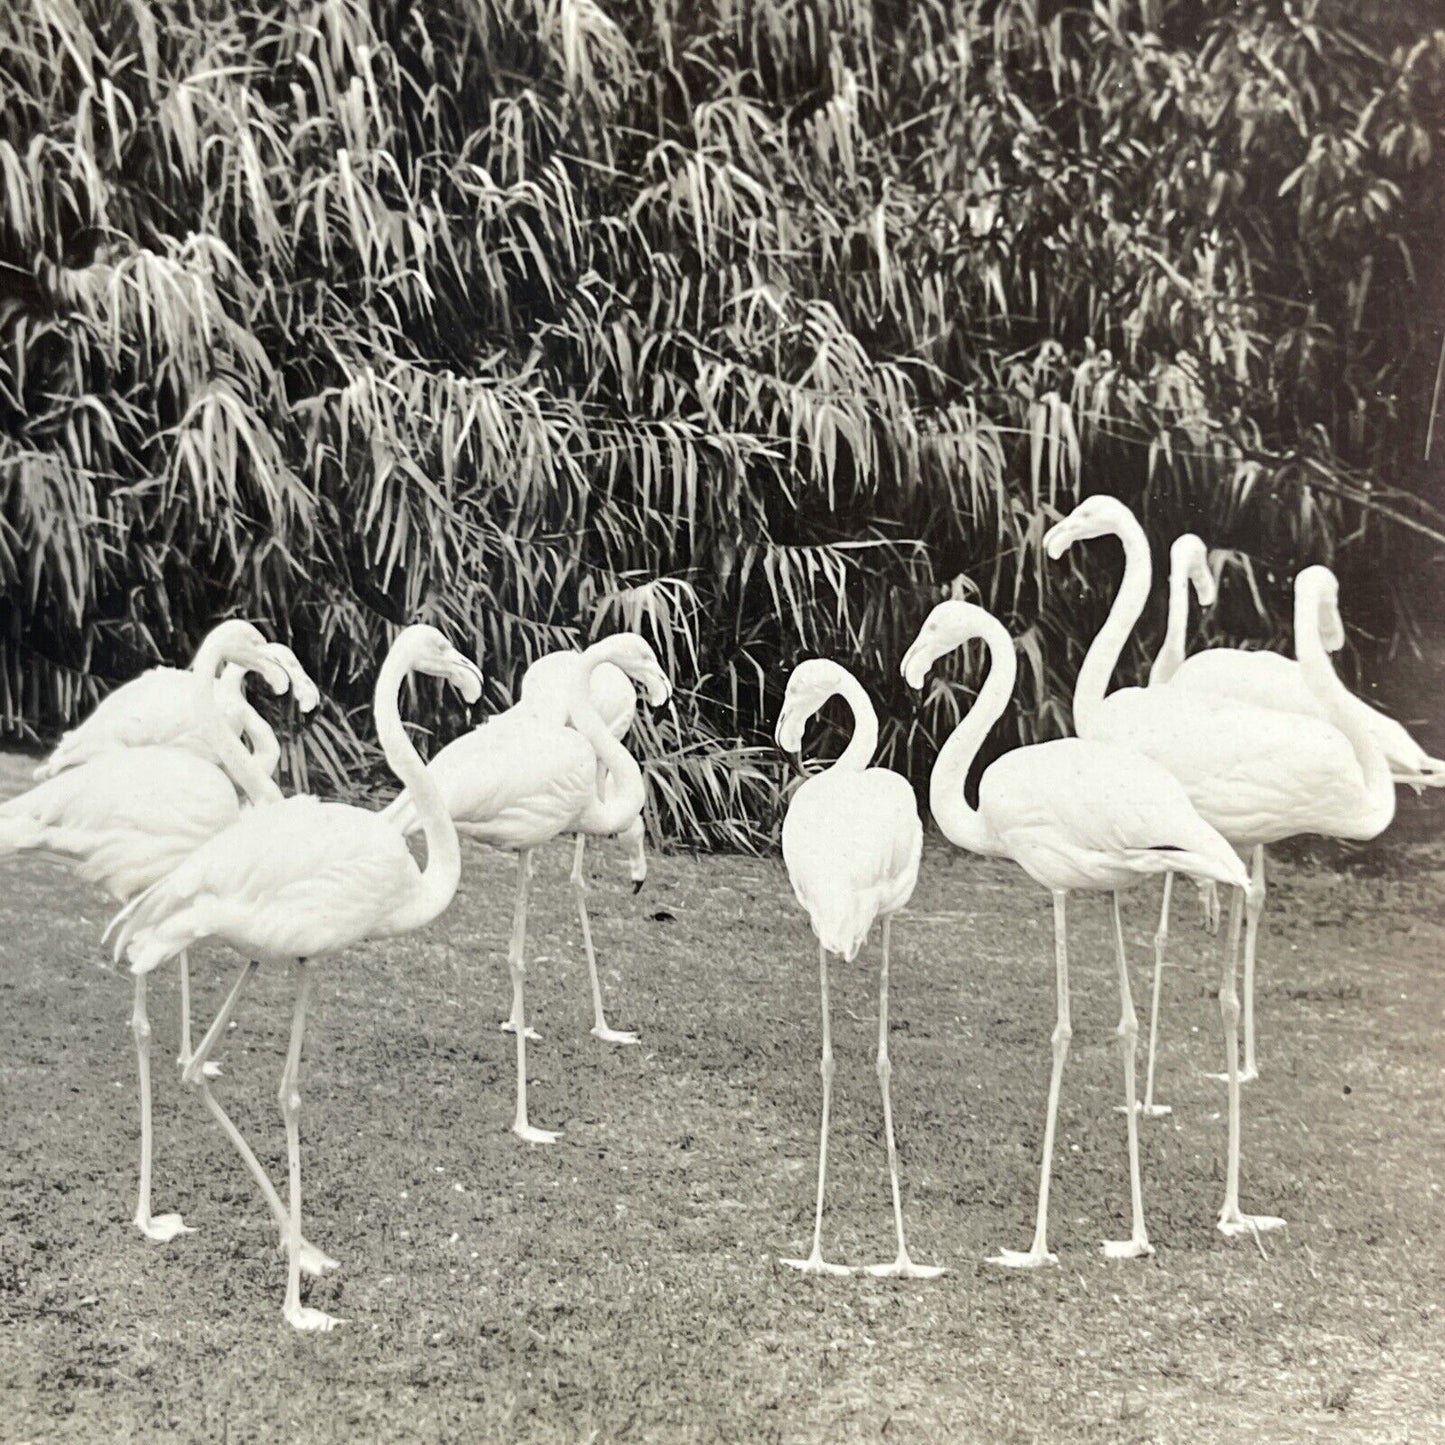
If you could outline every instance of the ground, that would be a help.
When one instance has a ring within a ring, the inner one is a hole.
[[[893,1081],[912,1253],[950,1270],[936,1283],[800,1277],[776,1261],[806,1251],[811,1223],[819,1091],[816,967],[811,937],[776,862],[663,856],[635,898],[616,848],[594,850],[592,899],[612,1023],[642,1031],[640,1049],[591,1040],[586,978],[561,846],[539,860],[532,933],[532,1121],[566,1131],[554,1148],[525,1147],[511,1135],[513,1042],[496,1028],[509,1000],[503,961],[512,887],[511,860],[468,847],[461,893],[441,921],[412,940],[358,948],[322,967],[302,1071],[306,1232],[344,1262],[309,1298],[349,1322],[331,1335],[299,1337],[282,1324],[283,1262],[252,1182],[174,1072],[176,990],[165,976],[151,988],[158,1065],[156,1210],[180,1209],[198,1232],[158,1246],[131,1228],[137,1123],[128,977],[98,966],[106,903],[39,860],[8,865],[0,912],[0,1437],[9,1440],[1025,1441],[1423,1440],[1445,1438],[1445,1249],[1441,1237],[1445,868],[1440,811],[1402,794],[1400,825],[1370,850],[1297,849],[1274,867],[1261,959],[1260,1080],[1245,1091],[1244,1208],[1288,1216],[1286,1234],[1230,1243],[1212,1228],[1222,1192],[1223,1089],[1201,1075],[1220,1064],[1216,941],[1197,930],[1192,889],[1178,892],[1159,1084],[1174,1116],[1143,1126],[1146,1203],[1157,1256],[1128,1264],[1104,1260],[1099,1241],[1128,1231],[1116,982],[1102,898],[1073,904],[1074,1048],[1064,1080],[1051,1241],[1058,1268],[1020,1276],[982,1262],[997,1246],[1025,1247],[1031,1228],[1052,1022],[1049,900],[1014,869],[929,845],[915,902],[894,928]],[[826,1232],[828,1256],[857,1263],[891,1258],[891,1224],[875,1074],[876,952],[833,972],[837,1080]],[[264,973],[224,1042],[222,1095],[278,1180],[285,1177],[276,1089],[289,1020],[289,979]],[[1144,1008],[1157,889],[1141,888],[1125,901],[1136,991]],[[196,1019],[205,1024],[237,964],[217,950],[197,959]],[[27,762],[0,758],[0,785],[19,787]]]

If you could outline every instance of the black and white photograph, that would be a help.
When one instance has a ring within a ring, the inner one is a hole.
[[[1413,0],[0,0],[0,1442],[497,1442],[501,1445],[1166,1445],[1445,1440],[1445,9]]]

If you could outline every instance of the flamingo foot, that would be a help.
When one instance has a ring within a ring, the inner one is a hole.
[[[181,1216],[178,1212],[159,1215],[149,1216],[135,1215],[134,1222],[137,1228],[150,1240],[161,1243],[168,1243],[180,1235],[195,1232],[193,1228],[185,1225]]]
[[[1157,1104],[1146,1104],[1136,1101],[1133,1110],[1142,1118],[1161,1118],[1172,1114],[1172,1106]],[[1113,1107],[1116,1112],[1127,1113],[1127,1105],[1117,1105]]]
[[[1056,1255],[1040,1249],[1032,1249],[1026,1252],[1013,1251],[1005,1249],[995,1256],[989,1257],[986,1262],[1002,1267],[1014,1269],[1032,1269],[1057,1265],[1058,1260]]]
[[[846,1276],[854,1272],[851,1267],[825,1261],[821,1256],[820,1252],[816,1250],[806,1259],[781,1258],[780,1262],[805,1274],[821,1275]]]
[[[286,1320],[295,1330],[307,1332],[327,1332],[347,1321],[332,1316],[318,1309],[299,1305],[284,1310]]]
[[[1255,1081],[1259,1076],[1257,1068],[1242,1069],[1238,1076],[1238,1080],[1241,1085]],[[1208,1072],[1203,1076],[1214,1081],[1228,1083],[1229,1075],[1224,1072]]]
[[[1244,1215],[1236,1210],[1232,1215],[1222,1215],[1217,1225],[1218,1231],[1230,1238],[1249,1236],[1253,1237],[1258,1234],[1280,1229],[1286,1227],[1286,1221],[1279,1217],[1259,1215]]]
[[[1145,1239],[1132,1239],[1124,1241],[1104,1241],[1102,1247],[1106,1257],[1112,1259],[1132,1259],[1146,1257],[1155,1254],[1154,1247]]]
[[[541,1129],[525,1123],[515,1123],[512,1130],[520,1139],[529,1144],[545,1144],[549,1145],[555,1143],[560,1136],[560,1131],[554,1132]]]
[[[525,1029],[525,1038],[530,1041],[540,1041],[543,1036],[529,1025]],[[516,1024],[509,1019],[500,1023],[500,1030],[512,1034],[516,1034]]]
[[[606,1026],[597,1026],[590,1030],[591,1036],[602,1041],[620,1045],[637,1045],[641,1042],[636,1032],[616,1030]]]
[[[916,1264],[905,1254],[900,1254],[897,1260],[891,1263],[866,1266],[866,1273],[872,1276],[882,1278],[898,1278],[931,1279],[938,1278],[946,1272],[945,1267],[940,1267]]]

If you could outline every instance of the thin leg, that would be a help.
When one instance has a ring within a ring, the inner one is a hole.
[[[594,1024],[591,1035],[603,1041],[625,1045],[639,1044],[638,1036],[632,1032],[615,1030],[609,1027],[605,1018],[599,974],[586,903],[586,886],[584,870],[586,835],[579,833],[576,839],[573,867],[570,880],[576,901],[590,978],[594,1010]]]
[[[822,1050],[820,1066],[823,1088],[823,1095],[814,1237],[811,1253],[806,1259],[782,1259],[783,1263],[807,1273],[817,1274],[846,1275],[852,1273],[850,1267],[826,1262],[821,1255],[821,1233],[826,1176],[827,1148],[834,1066],[831,1040],[828,993],[827,953],[820,943],[819,952],[822,1028]]]
[[[214,1020],[183,1070],[183,1083],[194,1087],[203,1075],[204,1064],[227,1026],[243,991],[257,970],[258,964],[253,960],[246,963]]]
[[[633,884],[633,893],[640,892],[647,878],[648,868],[645,844],[645,826],[640,815],[619,837],[628,849],[630,857],[629,874]]]
[[[148,1238],[158,1242],[168,1242],[180,1234],[194,1231],[184,1225],[181,1215],[174,1213],[153,1216],[151,1212],[151,1183],[153,1144],[152,1103],[150,1076],[150,1052],[152,1031],[148,1019],[146,1003],[147,974],[137,974],[134,983],[134,1002],[131,1024],[137,1050],[141,1127],[141,1156],[137,1204],[134,1223]]]
[[[501,1023],[500,1027],[503,1032],[516,1033],[520,1019],[519,1004],[520,994],[514,985],[512,1011],[510,1017]],[[532,865],[530,851],[518,854],[519,859],[526,858],[525,866],[528,881],[531,881]],[[524,1025],[527,1029],[527,1038],[532,1041],[540,1041],[542,1037],[539,1032],[534,1029]]]
[[[1228,1148],[1225,1198],[1218,1222],[1218,1229],[1227,1236],[1250,1235],[1282,1227],[1285,1221],[1277,1217],[1242,1215],[1239,1205],[1241,1117],[1240,1107],[1238,1026],[1240,1014],[1240,1004],[1236,986],[1236,979],[1244,898],[1244,890],[1236,889],[1231,904],[1228,947],[1220,991],[1220,1000],[1226,1047],[1228,1091]]]
[[[1136,1097],[1135,1065],[1139,1030],[1131,989],[1118,892],[1112,895],[1113,916],[1120,984],[1121,1016],[1117,1031],[1123,1064],[1130,1177],[1132,1221],[1131,1236],[1128,1241],[1106,1241],[1103,1246],[1106,1256],[1117,1259],[1138,1258],[1155,1252],[1148,1241],[1144,1218],[1138,1139],[1138,1119],[1133,1104]]]
[[[288,1243],[288,1274],[283,1312],[288,1324],[301,1331],[326,1331],[343,1322],[320,1310],[302,1305],[300,1299],[301,1245],[301,1188],[299,1122],[301,1103],[299,1088],[299,1067],[306,1011],[311,987],[311,966],[304,960],[297,960],[298,988],[289,1045],[279,1091],[279,1099],[286,1128],[289,1178]]]
[[[1253,851],[1251,886],[1246,896],[1245,911],[1244,993],[1244,1066],[1240,1078],[1241,1083],[1250,1082],[1258,1078],[1255,1045],[1255,974],[1257,934],[1265,903],[1266,891],[1264,847],[1258,844]]]
[[[1155,965],[1150,1012],[1148,1052],[1146,1071],[1146,1088],[1142,1111],[1145,1117],[1156,1118],[1171,1114],[1171,1106],[1154,1103],[1154,1087],[1157,1056],[1157,1035],[1165,956],[1169,931],[1169,920],[1174,874],[1165,873],[1160,920],[1154,939]]]
[[[1034,1268],[1057,1263],[1057,1257],[1047,1250],[1047,1224],[1052,1156],[1054,1148],[1057,1112],[1063,1068],[1072,1034],[1070,1018],[1066,932],[1066,892],[1056,890],[1053,895],[1055,933],[1057,1022],[1052,1037],[1052,1065],[1034,1239],[1028,1252],[1004,1250],[988,1262],[1014,1268]]]
[[[184,1071],[192,1056],[191,1031],[190,982],[188,958],[188,950],[182,950],[178,957],[181,995],[181,1038],[180,1055],[177,1060],[178,1066]],[[207,1077],[219,1077],[222,1071],[220,1063],[208,1060],[204,1066],[204,1072]]]
[[[890,1093],[891,1065],[888,1053],[888,996],[891,934],[891,917],[885,916],[882,923],[882,957],[880,977],[879,1040],[876,1068],[882,1097],[888,1158],[898,1249],[897,1258],[893,1263],[868,1267],[868,1274],[887,1277],[936,1278],[944,1272],[943,1268],[914,1264],[908,1255],[905,1240]]]
[[[528,1032],[525,1022],[524,1000],[526,916],[531,867],[529,849],[518,853],[518,876],[513,928],[509,951],[509,966],[513,991],[512,1021],[517,1044],[517,1096],[513,1132],[526,1142],[548,1144],[555,1142],[557,1133],[532,1127],[528,1121],[527,1100],[526,1047]]]

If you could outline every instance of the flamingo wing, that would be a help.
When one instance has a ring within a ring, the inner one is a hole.
[[[194,675],[187,671],[160,666],[141,674],[106,696],[80,725],[64,734],[49,758],[36,770],[36,777],[47,778],[109,751],[150,746],[178,747],[214,762],[215,755],[194,712]]]

